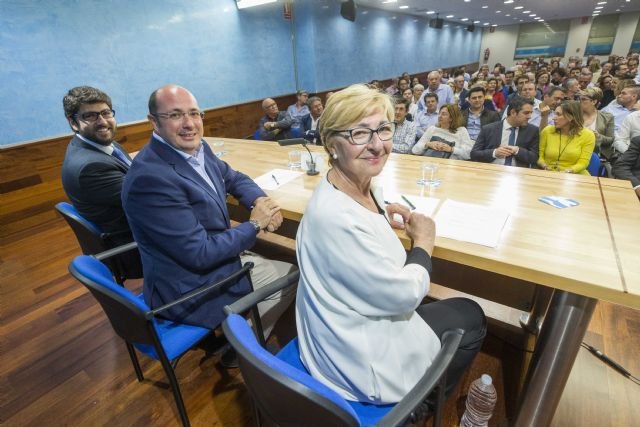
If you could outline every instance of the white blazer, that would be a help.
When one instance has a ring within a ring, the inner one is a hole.
[[[337,189],[324,178],[312,196],[298,230],[296,241],[300,276],[296,306],[297,327],[302,361],[313,376],[348,400],[381,403],[395,403],[402,399],[422,376],[440,349],[440,341],[433,331],[415,311],[428,291],[430,278],[427,270],[419,264],[405,265],[406,252],[385,216],[371,212]],[[381,192],[374,191],[375,199],[383,206]]]

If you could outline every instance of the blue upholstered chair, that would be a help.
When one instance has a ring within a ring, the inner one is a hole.
[[[153,310],[144,302],[142,295],[136,295],[114,281],[111,272],[100,260],[113,256],[132,247],[132,243],[94,256],[77,256],[69,267],[70,274],[88,288],[101,305],[117,335],[125,341],[138,380],[143,381],[144,377],[134,348],[152,358],[160,361],[169,381],[183,426],[189,426],[189,421],[174,370],[181,356],[213,331],[206,328],[178,323],[157,317],[163,312],[174,305],[223,287],[246,275],[250,281],[249,272],[253,266],[252,262],[245,264],[243,268],[221,281],[195,290],[175,301]]]
[[[118,235],[123,233],[104,233],[97,225],[81,216],[72,204],[65,202],[55,204],[55,208],[66,221],[74,233],[84,255],[92,255],[106,251],[118,245],[112,240]],[[132,254],[128,253],[122,256],[114,256],[107,260],[105,262],[113,274],[116,279],[116,282],[122,285],[124,281],[130,278],[141,278],[142,267],[139,254],[135,245],[131,250],[136,252]]]
[[[593,152],[589,163],[587,167],[588,172],[592,176],[601,176],[600,165],[601,163],[599,155],[597,153]]]
[[[430,368],[405,398],[396,405],[377,405],[348,401],[311,376],[300,360],[297,337],[291,341],[274,356],[256,341],[256,336],[246,320],[241,314],[276,291],[297,282],[298,276],[296,272],[244,297],[224,309],[228,315],[223,324],[224,334],[238,354],[239,364],[245,383],[254,401],[256,424],[260,425],[260,413],[278,426],[397,426],[409,421],[414,422],[434,413],[434,426],[440,425],[446,378],[446,370],[463,336],[463,330],[448,331],[444,335],[441,349]],[[432,404],[427,403],[428,396],[433,400]],[[436,395],[430,395],[437,388]]]

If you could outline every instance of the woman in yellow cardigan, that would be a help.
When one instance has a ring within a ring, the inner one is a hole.
[[[583,126],[584,123],[580,103],[576,101],[564,101],[556,109],[553,119],[554,125],[545,127],[540,133],[539,156],[538,165],[546,170],[589,175],[587,170],[595,145],[595,136],[593,132]]]

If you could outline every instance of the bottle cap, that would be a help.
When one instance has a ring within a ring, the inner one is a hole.
[[[483,374],[481,377],[481,380],[484,385],[491,385],[492,383],[492,378],[491,376],[487,374]]]

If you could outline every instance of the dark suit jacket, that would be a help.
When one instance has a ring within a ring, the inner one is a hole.
[[[612,172],[615,178],[630,180],[634,187],[640,185],[640,136],[636,136],[630,140],[630,144],[628,150],[619,157],[613,167]]]
[[[488,124],[495,122],[500,121],[500,115],[496,111],[484,109],[481,114],[480,117],[481,128]],[[464,109],[462,112],[464,120],[464,127],[467,127],[468,123],[469,113],[469,108]]]
[[[121,193],[122,183],[128,167],[117,159],[97,149],[75,136],[68,145],[63,164],[61,173],[63,188],[69,199],[77,210],[84,218],[93,222],[105,232],[115,232],[128,231],[129,227],[121,203]],[[113,144],[126,154],[125,150],[118,143]],[[122,243],[131,241],[130,233]]]
[[[306,114],[308,115],[303,116],[301,120],[302,130],[303,137],[312,143],[317,145],[321,144],[319,134],[317,131],[317,127],[319,126],[319,121],[315,131],[311,129],[312,123],[312,119],[311,114]]]
[[[493,150],[500,146],[502,138],[503,121],[498,121],[487,125],[482,128],[474,145],[471,151],[471,160],[476,161],[489,163],[494,161]],[[516,145],[520,147],[518,153],[515,157],[516,165],[522,167],[535,167],[539,156],[539,131],[537,127],[528,123],[526,126],[519,128],[516,140]]]
[[[241,268],[240,254],[253,246],[256,240],[256,233],[252,224],[246,222],[232,228],[226,203],[227,192],[237,198],[243,206],[250,208],[256,199],[266,195],[251,178],[235,170],[214,155],[208,145],[204,143],[205,169],[215,187],[215,192],[183,157],[170,147],[153,138],[135,158],[124,182],[122,195],[124,208],[139,248],[145,273],[144,282],[144,299],[153,308],[177,299],[187,292],[222,279]],[[214,292],[175,307],[166,312],[166,317],[215,329],[225,317],[221,309],[249,291],[249,282],[244,279],[219,292]]]

